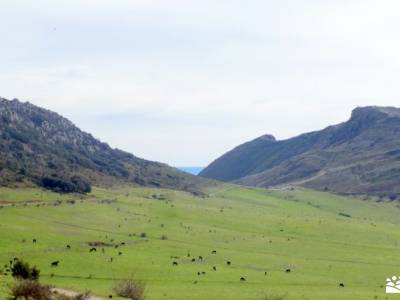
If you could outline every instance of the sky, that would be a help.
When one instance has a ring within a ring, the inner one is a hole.
[[[164,162],[176,166],[204,166],[235,146],[264,134],[272,134],[278,139],[284,139],[348,120],[354,107],[371,105],[400,106],[400,42],[398,30],[400,26],[400,2],[396,0],[339,0],[333,1],[299,0],[204,0],[200,1],[182,0],[117,0],[34,0],[0,0],[0,96],[10,99],[17,98],[55,111],[70,119],[79,127],[111,145],[147,159]]]

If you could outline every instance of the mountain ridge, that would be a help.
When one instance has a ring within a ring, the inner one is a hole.
[[[70,121],[57,113],[34,105],[28,102],[21,102],[17,99],[9,100],[0,97],[0,185],[8,185],[18,182],[26,182],[63,192],[87,192],[91,184],[105,185],[117,183],[127,183],[145,186],[171,188],[198,192],[200,186],[211,182],[182,172],[163,163],[148,161],[121,150],[112,148],[107,144],[96,139],[92,135],[81,130]]]
[[[399,194],[400,172],[400,157],[396,156],[400,149],[400,108],[390,107],[366,106],[353,109],[350,120],[320,130],[302,134],[295,137],[283,140],[265,140],[258,138],[238,146],[215,160],[199,174],[201,176],[248,185],[266,187],[284,184],[296,184],[320,190],[330,190],[334,192],[345,194],[368,194],[381,195],[386,194],[395,195]]]

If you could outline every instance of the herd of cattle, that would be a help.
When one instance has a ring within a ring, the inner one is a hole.
[[[175,259],[172,262],[172,266],[176,268],[179,264],[177,260],[180,258],[176,256],[171,256],[171,259]],[[203,260],[203,256],[199,255],[196,261],[196,257],[191,258],[191,262],[195,262],[198,261],[202,262]],[[100,242],[97,242],[93,243],[89,243],[87,244],[91,246],[96,245],[103,245],[111,246],[111,244],[108,244]],[[57,260],[50,263],[51,268],[52,267],[58,267],[61,261]],[[89,250],[90,253],[95,252],[97,252],[97,247],[91,247]],[[197,276],[204,275],[207,273],[204,271],[197,271]],[[125,242],[121,242],[119,245],[114,245],[114,248],[118,248],[119,246],[123,246],[127,244]],[[243,276],[239,278],[239,281],[244,282],[246,281],[246,277]],[[231,266],[233,262],[229,261],[225,261],[227,266]],[[33,237],[32,241],[33,245],[37,243],[37,239]],[[215,255],[217,254],[217,250],[212,250],[210,254]],[[287,273],[291,273],[291,269],[290,268],[283,270]],[[66,248],[67,250],[71,250],[71,246],[67,243]],[[212,269],[213,271],[217,271],[217,267],[213,265]],[[100,250],[104,253],[105,252],[105,248],[103,246]],[[123,254],[120,250],[118,253],[119,257]],[[189,252],[186,256],[190,259],[191,255]],[[340,287],[344,287],[344,283],[340,283],[339,285]],[[113,262],[113,258],[111,257],[109,262]],[[265,270],[264,275],[267,275],[267,272]],[[198,281],[194,281],[195,284]],[[11,265],[12,261],[10,261]],[[22,241],[25,242],[25,240]],[[16,259],[15,257],[14,260]]]

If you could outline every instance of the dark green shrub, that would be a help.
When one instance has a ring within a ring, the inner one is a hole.
[[[11,273],[14,278],[21,279],[36,281],[38,280],[40,275],[40,271],[36,268],[36,266],[32,267],[27,263],[22,260],[18,260],[12,265],[11,269]]]
[[[78,176],[73,176],[69,179],[56,176],[51,176],[41,178],[41,184],[44,188],[52,190],[57,192],[64,193],[73,193],[71,192],[80,193],[88,193],[92,190],[89,182],[83,178]]]
[[[83,178],[78,176],[74,176],[72,177],[71,178],[71,182],[73,183],[75,190],[76,190],[80,193],[90,193],[91,191],[91,187],[89,182]]]

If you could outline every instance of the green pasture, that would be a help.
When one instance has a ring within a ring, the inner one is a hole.
[[[147,299],[202,300],[220,299],[239,300],[263,299],[263,295],[285,295],[285,299],[388,299],[384,292],[384,285],[387,277],[400,274],[400,206],[396,202],[380,203],[307,190],[276,191],[225,185],[205,198],[178,191],[156,189],[123,187],[106,190],[97,188],[86,197],[57,194],[36,189],[0,189],[0,299],[5,298],[7,287],[12,281],[4,265],[15,257],[22,258],[41,270],[41,281],[58,287],[80,291],[90,290],[94,294],[107,298],[111,294],[117,299],[112,289],[115,281],[133,276],[145,282]],[[94,253],[89,251],[95,242],[99,245]],[[60,261],[59,267],[51,267],[52,261]]]

